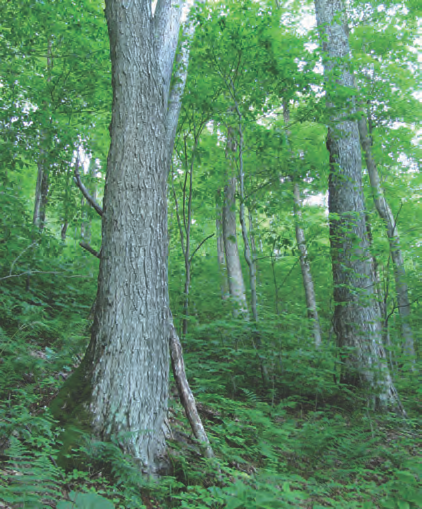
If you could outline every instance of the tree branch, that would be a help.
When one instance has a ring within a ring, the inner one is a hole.
[[[84,249],[99,259],[101,258],[101,248],[98,252],[93,249],[90,245],[84,242],[80,242],[79,245]]]
[[[34,274],[46,274],[61,275],[62,277],[71,278],[75,278],[79,277],[86,278],[90,278],[93,276],[87,275],[68,275],[67,276],[65,272],[49,271],[29,270],[18,274],[14,274],[10,275],[0,278],[0,281],[12,278],[21,277],[27,275],[25,276],[30,276]]]
[[[182,345],[174,327],[173,321],[171,318],[170,327],[170,349],[173,372],[181,402],[184,408],[193,432],[196,438],[200,443],[205,457],[210,458],[214,457],[214,454],[200,417],[198,413],[194,397],[189,385],[186,375],[183,357]]]
[[[193,258],[196,253],[206,241],[216,235],[214,233],[208,236],[204,239],[201,242],[194,251],[191,256],[189,260],[189,264],[191,262]]]
[[[79,188],[89,204],[94,208],[97,213],[101,216],[103,215],[103,210],[102,208],[95,200],[90,194],[86,187],[85,186],[82,182],[79,173],[79,160],[77,159],[76,161],[74,173],[75,175],[74,180],[76,184]]]
[[[173,85],[169,95],[166,128],[168,148],[169,152],[168,157],[171,158],[173,151],[176,136],[178,121],[182,103],[182,99],[187,79],[189,60],[190,47],[194,36],[196,25],[191,16],[185,23],[183,29],[181,48],[176,60],[177,68]],[[196,0],[195,4],[204,2],[204,0]]]
[[[154,16],[154,33],[158,51],[158,58],[163,82],[164,100],[166,107],[168,99],[173,66],[174,56],[176,52],[178,42],[181,19],[183,8],[185,4],[185,0],[158,0]]]

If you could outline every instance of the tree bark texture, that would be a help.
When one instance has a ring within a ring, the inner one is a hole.
[[[89,407],[94,416],[94,430],[99,437],[108,438],[112,433],[130,432],[131,436],[124,444],[129,453],[140,460],[146,470],[154,470],[165,450],[164,423],[167,409],[168,387],[168,339],[170,334],[167,271],[168,244],[166,194],[167,160],[165,137],[165,114],[164,91],[160,79],[160,63],[155,45],[149,2],[141,1],[124,2],[109,0],[105,3],[110,40],[113,87],[113,104],[111,130],[111,144],[107,166],[102,227],[102,245],[97,302],[92,337],[93,348],[92,397]]]
[[[167,466],[165,442],[168,391],[169,343],[172,350],[174,373],[179,389],[189,387],[184,370],[180,368],[182,351],[176,337],[169,308],[168,284],[167,181],[169,161],[167,103],[167,78],[162,74],[174,60],[175,45],[166,41],[164,50],[161,33],[177,16],[171,9],[181,9],[184,3],[174,0],[160,0],[153,19],[149,0],[106,0],[106,15],[109,31],[112,68],[113,100],[110,149],[108,159],[103,209],[91,197],[75,171],[75,179],[87,200],[102,217],[102,245],[100,253],[93,252],[100,260],[97,297],[90,345],[80,366],[66,382],[52,406],[53,415],[104,440],[118,434],[121,446],[139,462],[145,472],[153,474]],[[182,402],[189,418],[198,426],[199,414],[192,415],[192,402],[183,395]],[[157,19],[157,15],[170,16],[171,20]],[[179,32],[172,27],[169,37]],[[166,66],[163,59],[169,59]]]
[[[233,302],[234,306],[233,312],[234,316],[243,315],[247,320],[248,316],[248,307],[246,297],[246,292],[240,260],[237,240],[236,221],[236,188],[237,182],[235,176],[229,175],[227,183],[224,189],[223,222],[223,232],[230,296]],[[228,158],[230,166],[234,163],[231,159],[233,150],[236,150],[235,145],[233,148],[234,140],[231,140],[229,135],[227,151],[230,154]]]
[[[221,296],[223,300],[227,300],[229,293],[227,270],[224,245],[223,228],[223,212],[221,200],[221,190],[219,189],[217,193],[216,206],[216,222],[217,244],[217,252],[220,276],[220,284]]]
[[[380,313],[374,297],[374,277],[365,224],[360,144],[357,122],[348,118],[348,114],[356,112],[353,101],[343,99],[341,108],[338,91],[342,88],[352,89],[354,84],[353,77],[348,67],[350,51],[344,8],[341,0],[315,0],[316,15],[324,55],[323,60],[327,97],[327,107],[330,113],[331,124],[328,131],[327,145],[330,155],[329,200],[331,249],[332,253],[335,309],[334,316],[334,329],[340,346],[349,348],[343,378],[347,383],[364,385],[371,390],[373,404],[380,408],[393,407],[400,410],[401,406],[386,363],[386,355],[382,342]]]
[[[293,186],[296,239],[300,253],[300,262],[308,312],[308,316],[312,321],[313,331],[315,346],[318,347],[321,345],[321,332],[315,294],[314,285],[310,265],[308,257],[306,241],[304,231],[301,225],[302,219],[300,189],[298,183],[294,181]]]
[[[409,322],[410,314],[410,307],[403,256],[400,246],[400,239],[395,217],[384,195],[376,164],[372,154],[372,141],[367,128],[367,121],[364,115],[358,121],[359,134],[361,143],[364,153],[375,205],[379,215],[384,222],[389,242],[391,256],[394,268],[395,285],[397,297],[397,304],[401,320],[401,327],[404,344],[404,352],[414,363],[415,357],[415,350],[412,330]]]
[[[168,253],[166,182],[168,173],[168,145],[166,125],[166,77],[162,75],[162,69],[168,69],[174,58],[175,44],[168,44],[164,54],[159,31],[168,21],[152,18],[150,1],[144,0],[106,0],[106,13],[109,32],[112,67],[113,101],[111,131],[111,146],[109,151],[102,218],[102,242],[97,299],[90,345],[75,380],[84,380],[85,391],[80,406],[88,412],[87,420],[96,435],[105,441],[113,434],[123,433],[120,444],[143,466],[144,471],[152,473],[159,471],[165,456],[165,424],[168,394],[169,348],[171,318],[169,308],[167,259]],[[181,9],[180,3],[163,0],[159,12],[169,14],[167,9]],[[75,404],[71,399],[75,392],[69,390],[67,399],[64,391],[64,407]],[[168,59],[168,66],[163,66],[163,59]]]

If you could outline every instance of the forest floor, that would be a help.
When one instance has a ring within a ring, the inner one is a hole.
[[[250,349],[224,347],[204,355],[205,340],[209,343],[209,331],[198,331],[186,344],[186,363],[200,413],[216,454],[216,459],[204,459],[194,439],[172,383],[169,416],[171,432],[168,440],[170,472],[159,479],[146,479],[129,457],[122,453],[116,442],[102,443],[81,436],[80,449],[70,452],[66,471],[56,462],[62,435],[48,412],[48,405],[62,384],[79,362],[87,340],[87,322],[79,321],[74,326],[72,333],[56,337],[39,324],[23,327],[12,335],[2,330],[1,345],[1,387],[3,399],[0,409],[0,508],[19,508],[56,507],[60,509],[163,508],[307,508],[388,508],[406,509],[422,507],[421,417],[416,388],[407,379],[398,386],[409,415],[406,421],[392,414],[380,415],[365,407],[362,396],[343,387],[337,390],[325,365],[315,362],[303,362],[290,371],[287,352],[284,361],[284,384],[273,383],[272,390],[263,387],[253,367],[253,357]]]

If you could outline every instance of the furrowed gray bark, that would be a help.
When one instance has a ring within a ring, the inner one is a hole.
[[[141,462],[146,472],[154,472],[160,467],[160,460],[165,454],[165,440],[164,427],[167,409],[168,389],[168,339],[170,335],[167,272],[168,247],[166,197],[167,160],[165,137],[165,121],[164,88],[160,82],[161,70],[156,48],[149,2],[138,0],[126,3],[115,0],[107,0],[106,5],[106,16],[109,29],[113,84],[113,107],[111,129],[111,144],[107,165],[102,228],[102,254],[100,263],[99,284],[92,339],[92,395],[90,403],[95,433],[106,440],[111,434],[123,432],[132,434],[123,444],[125,449]]]
[[[308,312],[308,316],[312,321],[313,331],[315,346],[318,347],[321,345],[321,332],[313,280],[310,265],[308,257],[306,241],[304,231],[301,225],[302,221],[302,213],[301,211],[302,203],[300,195],[300,189],[297,182],[293,182],[294,207],[296,238],[300,254],[300,262]]]
[[[246,292],[240,260],[237,240],[236,221],[236,198],[235,200],[237,180],[233,175],[233,152],[237,150],[233,135],[231,128],[228,133],[227,144],[227,158],[230,168],[228,174],[228,180],[224,190],[223,221],[223,235],[230,294],[231,299],[234,305],[233,310],[234,317],[241,316],[248,320],[248,307],[246,297]]]
[[[164,21],[153,23],[150,0],[106,0],[106,17],[109,31],[112,68],[113,100],[110,149],[108,159],[103,209],[96,209],[102,216],[102,243],[97,297],[91,341],[81,366],[67,381],[52,406],[53,414],[58,417],[75,416],[77,425],[83,425],[101,439],[106,440],[112,435],[118,435],[121,446],[139,462],[145,472],[155,474],[166,465],[165,426],[168,396],[169,342],[176,355],[176,360],[180,362],[181,351],[175,348],[168,292],[167,182],[169,159],[167,129],[166,78],[162,74],[163,58],[173,59],[174,53],[171,45],[163,52],[160,42],[160,31],[155,32],[155,25],[166,26]],[[181,397],[185,395],[187,380],[182,370],[175,373]],[[197,411],[191,406],[185,407],[187,415]],[[170,2],[173,9],[181,9],[181,3]],[[163,14],[168,3],[164,0],[161,7]]]
[[[217,244],[217,252],[220,276],[220,282],[221,298],[226,301],[229,295],[229,291],[226,262],[224,246],[223,227],[223,219],[221,197],[221,191],[220,188],[217,192],[216,203],[216,222]]]
[[[366,116],[361,116],[358,121],[358,125],[361,144],[365,155],[366,165],[368,172],[375,206],[379,215],[384,222],[389,243],[391,256],[393,262],[396,294],[398,307],[401,321],[401,329],[404,342],[404,353],[410,359],[413,366],[415,362],[415,350],[412,330],[409,321],[411,311],[410,307],[403,256],[400,246],[400,239],[398,230],[394,216],[384,194],[378,172],[377,166],[373,157],[372,150],[372,140],[368,132]]]
[[[327,97],[327,106],[330,112],[331,124],[328,131],[327,145],[330,155],[329,200],[331,249],[332,253],[335,309],[334,316],[334,327],[339,345],[352,349],[347,358],[343,378],[346,383],[363,385],[370,389],[373,405],[381,409],[390,407],[403,411],[388,369],[381,334],[381,319],[374,295],[374,277],[366,230],[364,213],[365,209],[362,186],[360,141],[357,122],[347,117],[356,110],[353,100],[343,101],[341,108],[335,91],[342,87],[353,89],[354,81],[348,65],[350,50],[344,8],[342,0],[315,0],[316,16],[324,55],[323,60]]]

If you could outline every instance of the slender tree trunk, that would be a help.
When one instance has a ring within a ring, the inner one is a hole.
[[[323,63],[327,94],[327,106],[330,112],[331,124],[328,131],[327,146],[330,153],[329,198],[330,226],[330,239],[332,253],[335,309],[334,316],[334,327],[339,345],[351,349],[346,360],[346,368],[343,374],[343,380],[354,385],[361,384],[371,389],[373,404],[380,408],[393,407],[401,411],[401,406],[387,366],[385,351],[382,344],[381,319],[374,295],[374,277],[365,224],[361,169],[361,154],[357,122],[346,117],[356,111],[352,99],[342,104],[342,110],[335,92],[341,87],[353,88],[353,78],[348,66],[350,51],[344,8],[342,0],[315,0],[317,23],[320,30],[322,47],[325,53]]]
[[[223,219],[221,199],[221,190],[219,189],[217,193],[216,206],[216,222],[217,244],[217,251],[219,267],[220,277],[220,284],[221,296],[223,300],[227,300],[229,294],[229,290],[227,274],[227,270],[224,246],[223,229]]]
[[[87,428],[105,441],[112,435],[120,435],[119,441],[124,449],[140,462],[145,472],[156,473],[165,463],[165,425],[168,395],[169,343],[178,362],[181,351],[177,348],[169,307],[168,284],[168,250],[166,185],[169,155],[166,92],[166,84],[170,78],[163,74],[163,69],[171,70],[176,44],[162,43],[164,30],[177,39],[179,26],[169,29],[168,22],[180,18],[171,11],[181,9],[182,5],[166,0],[160,0],[153,19],[149,0],[120,1],[106,0],[106,15],[109,32],[112,67],[113,101],[110,149],[108,159],[102,220],[102,242],[97,299],[91,341],[81,366],[68,380],[52,406],[53,414],[61,418],[67,417],[67,423]],[[186,401],[186,377],[179,387],[182,401]],[[183,371],[175,370],[175,377],[185,376]],[[185,406],[187,414],[197,409]]]
[[[35,195],[35,199],[33,219],[33,224],[41,231],[44,229],[48,196],[49,184],[49,177],[46,146],[48,144],[46,132],[42,130],[41,135],[40,152],[37,167],[37,179]],[[51,71],[53,63],[51,54],[52,46],[52,39],[49,38],[47,52],[47,84],[51,82]],[[48,106],[45,102],[44,107]]]
[[[238,119],[239,144],[238,145],[239,169],[239,180],[240,202],[239,215],[244,245],[244,254],[249,270],[251,294],[251,305],[255,327],[254,336],[254,345],[257,351],[257,355],[260,367],[263,382],[266,386],[268,382],[268,375],[265,363],[261,353],[262,349],[262,344],[261,337],[257,328],[257,324],[259,319],[258,314],[257,292],[256,273],[256,268],[255,261],[252,256],[246,222],[245,205],[244,178],[244,171],[243,154],[244,144],[242,120],[242,115],[237,102],[236,93],[232,82],[231,84],[233,95],[232,96],[235,104],[235,109]]]
[[[198,140],[196,137],[191,160],[190,171],[186,166],[186,172],[189,172],[189,191],[187,203],[187,217],[185,222],[186,236],[185,261],[185,283],[184,294],[185,298],[184,305],[184,314],[182,331],[184,336],[187,334],[189,306],[189,295],[191,276],[190,241],[190,237],[192,218],[192,204],[193,182],[193,173],[195,153],[197,146]],[[184,209],[185,211],[186,192],[186,188],[185,186],[184,195]]]
[[[279,306],[279,292],[276,274],[275,268],[275,264],[276,260],[274,256],[274,247],[271,256],[271,263],[273,279],[275,291],[275,309],[276,315],[280,315]]]
[[[66,240],[67,232],[69,224],[66,220],[62,225],[61,230],[61,238],[63,242]]]
[[[409,322],[410,314],[410,308],[404,261],[400,245],[400,239],[398,230],[394,216],[384,194],[380,180],[377,167],[372,154],[372,141],[368,132],[366,119],[363,115],[358,122],[359,132],[361,144],[365,154],[366,164],[375,205],[378,213],[384,222],[389,242],[391,256],[393,263],[397,301],[401,322],[401,328],[404,341],[404,352],[412,361],[413,366],[415,361],[415,350],[412,330]]]
[[[239,117],[239,178],[240,200],[239,215],[244,245],[244,256],[249,269],[249,274],[251,293],[251,304],[253,317],[255,322],[258,322],[257,286],[256,277],[256,265],[254,259],[253,259],[246,221],[245,207],[244,178],[243,155],[243,133],[241,121],[242,119],[239,109],[236,107]]]
[[[374,287],[375,293],[380,310],[383,344],[387,349],[388,357],[390,365],[390,369],[394,372],[394,363],[391,340],[389,330],[387,317],[386,298],[382,290],[379,275],[377,258],[372,251],[373,245],[373,240],[372,229],[368,214],[365,214],[365,219],[370,250],[372,254],[373,265],[374,281],[375,282]]]
[[[236,316],[243,315],[247,320],[248,316],[248,307],[246,297],[246,293],[240,260],[237,240],[236,223],[236,205],[235,201],[236,187],[237,182],[235,176],[229,176],[228,181],[224,189],[223,224],[223,234],[228,277],[229,284],[230,296],[234,304],[233,314]],[[230,172],[233,173],[232,169],[233,161],[233,153],[236,149],[231,129],[228,134],[227,149],[227,156],[230,166]]]
[[[294,208],[296,239],[300,253],[300,262],[303,282],[308,313],[308,317],[312,320],[313,331],[315,346],[318,347],[321,345],[321,331],[317,307],[313,280],[310,265],[308,258],[307,248],[304,230],[301,225],[302,223],[302,214],[301,210],[302,206],[299,184],[292,177],[293,185]],[[290,121],[289,108],[287,102],[283,100],[283,115],[286,128],[286,137],[288,145],[290,133],[288,127]]]
[[[46,211],[49,185],[48,184],[48,174],[45,170],[45,158],[38,161],[38,169],[35,196],[34,212],[33,217],[33,223],[41,232],[45,225]]]
[[[254,221],[251,209],[254,209],[254,205],[251,203],[251,208],[248,207],[248,220],[249,232],[251,248],[251,253],[255,266],[256,278],[256,282],[257,288],[259,285],[259,270],[257,258],[257,248],[256,243],[255,232]]]
[[[298,183],[294,181],[293,186],[296,239],[300,253],[300,262],[308,312],[308,316],[312,321],[315,346],[318,347],[321,345],[321,332],[315,294],[314,285],[309,262],[308,257],[306,241],[304,231],[301,226],[302,220],[300,189]]]

